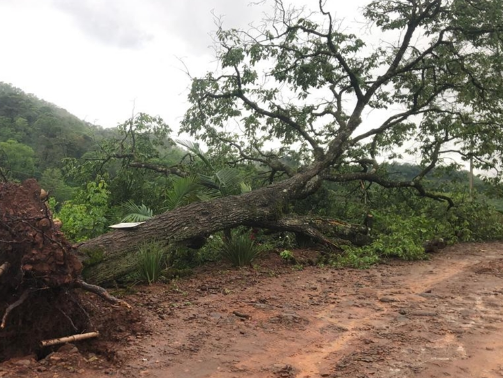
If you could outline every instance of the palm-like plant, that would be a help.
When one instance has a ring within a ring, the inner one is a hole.
[[[199,201],[200,197],[198,196],[199,184],[199,180],[194,177],[186,177],[178,179],[173,183],[173,187],[168,191],[167,196],[166,204],[168,209],[172,210],[178,207],[183,206],[190,203]]]
[[[147,220],[153,217],[153,210],[149,208],[144,204],[138,205],[131,200],[124,204],[124,208],[127,212],[127,215],[120,222],[142,222]]]
[[[222,257],[230,262],[235,266],[239,267],[249,265],[261,254],[261,249],[257,246],[249,233],[242,233],[235,230],[230,238],[226,238],[221,251]]]
[[[140,275],[144,281],[148,283],[149,285],[155,282],[160,278],[164,266],[166,251],[164,246],[159,242],[154,241],[152,242],[146,243],[141,246],[138,253],[138,267]]]
[[[204,153],[200,148],[198,144],[190,141],[182,140],[177,140],[176,142],[187,148],[191,152],[200,158],[205,165],[212,174],[208,175],[204,175],[200,174],[198,177],[201,185],[211,190],[212,197],[220,196],[224,196],[243,193],[251,190],[250,186],[244,183],[243,179],[239,170],[235,168],[225,167],[219,170],[215,169]]]

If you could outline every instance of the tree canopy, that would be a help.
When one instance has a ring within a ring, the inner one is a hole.
[[[428,193],[420,182],[436,165],[449,159],[473,160],[476,167],[500,173],[502,148],[503,61],[501,53],[503,40],[503,4],[501,0],[373,0],[362,9],[371,34],[380,36],[381,42],[376,48],[367,44],[364,36],[348,33],[328,8],[333,4],[319,0],[316,12],[286,7],[282,0],[275,0],[273,14],[261,24],[246,30],[219,28],[215,38],[220,69],[193,80],[189,98],[192,105],[182,123],[182,130],[204,141],[212,148],[228,152],[237,160],[248,160],[267,167],[271,173],[271,183],[278,173],[291,177],[301,171],[311,171],[311,177],[338,182],[363,180],[387,187],[412,187],[421,195],[450,202],[449,197]],[[393,181],[380,174],[379,161],[409,153],[420,157],[422,169],[413,180]],[[293,156],[301,162],[297,169],[286,163],[286,159]],[[385,120],[377,122],[373,120],[374,111],[384,112]]]

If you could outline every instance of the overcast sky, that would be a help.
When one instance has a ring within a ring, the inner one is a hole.
[[[0,79],[38,97],[53,103],[94,124],[111,127],[126,120],[130,115],[134,104],[135,110],[162,116],[175,130],[187,106],[186,98],[190,81],[183,71],[182,59],[193,75],[202,75],[216,66],[211,47],[211,32],[216,29],[212,13],[223,16],[224,27],[246,27],[249,23],[260,20],[271,4],[249,5],[251,0],[0,0],[0,38],[1,42]],[[348,2],[333,0],[332,4],[338,6],[338,16],[351,18],[356,6],[364,0]],[[319,0],[303,0],[308,6],[316,7]]]

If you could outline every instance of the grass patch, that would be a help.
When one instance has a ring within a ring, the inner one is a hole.
[[[222,257],[233,264],[235,266],[239,267],[249,265],[260,255],[261,249],[256,245],[249,232],[243,233],[233,231],[231,240],[226,240],[223,245],[221,251]]]
[[[139,250],[138,257],[138,270],[142,281],[147,282],[149,285],[159,280],[165,265],[165,258],[166,250],[160,242],[150,242],[142,245]]]

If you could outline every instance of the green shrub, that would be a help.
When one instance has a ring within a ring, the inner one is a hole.
[[[452,231],[457,241],[474,241],[497,240],[503,239],[503,215],[487,202],[485,198],[481,198],[476,200],[463,202],[450,211],[446,218],[447,222],[451,225]]]
[[[289,260],[293,258],[293,253],[289,250],[286,249],[281,252],[280,253],[280,257],[285,260]]]
[[[142,245],[139,250],[138,255],[138,268],[141,279],[149,284],[149,285],[155,282],[159,279],[164,268],[164,263],[166,250],[160,242],[150,242]]]
[[[338,268],[349,267],[359,269],[366,269],[375,264],[379,262],[379,256],[373,248],[360,248],[353,246],[343,246],[345,253],[337,255],[330,260],[329,259],[329,264]]]
[[[200,265],[210,262],[220,261],[222,257],[221,252],[223,244],[222,233],[215,233],[217,234],[210,235],[207,239],[205,244],[202,248],[197,251],[196,261]]]
[[[231,240],[226,240],[222,247],[222,257],[230,262],[235,266],[241,266],[250,265],[259,256],[261,249],[256,245],[249,232],[243,233],[233,231]]]
[[[111,210],[108,204],[110,193],[105,182],[102,180],[98,182],[91,182],[87,183],[86,188],[79,190],[74,200],[65,202],[58,212],[54,212],[54,217],[59,218],[62,222],[62,230],[66,237],[75,242],[84,241],[91,238],[96,237],[106,232],[109,221]],[[51,207],[54,211],[57,207],[57,203],[51,201]]]

